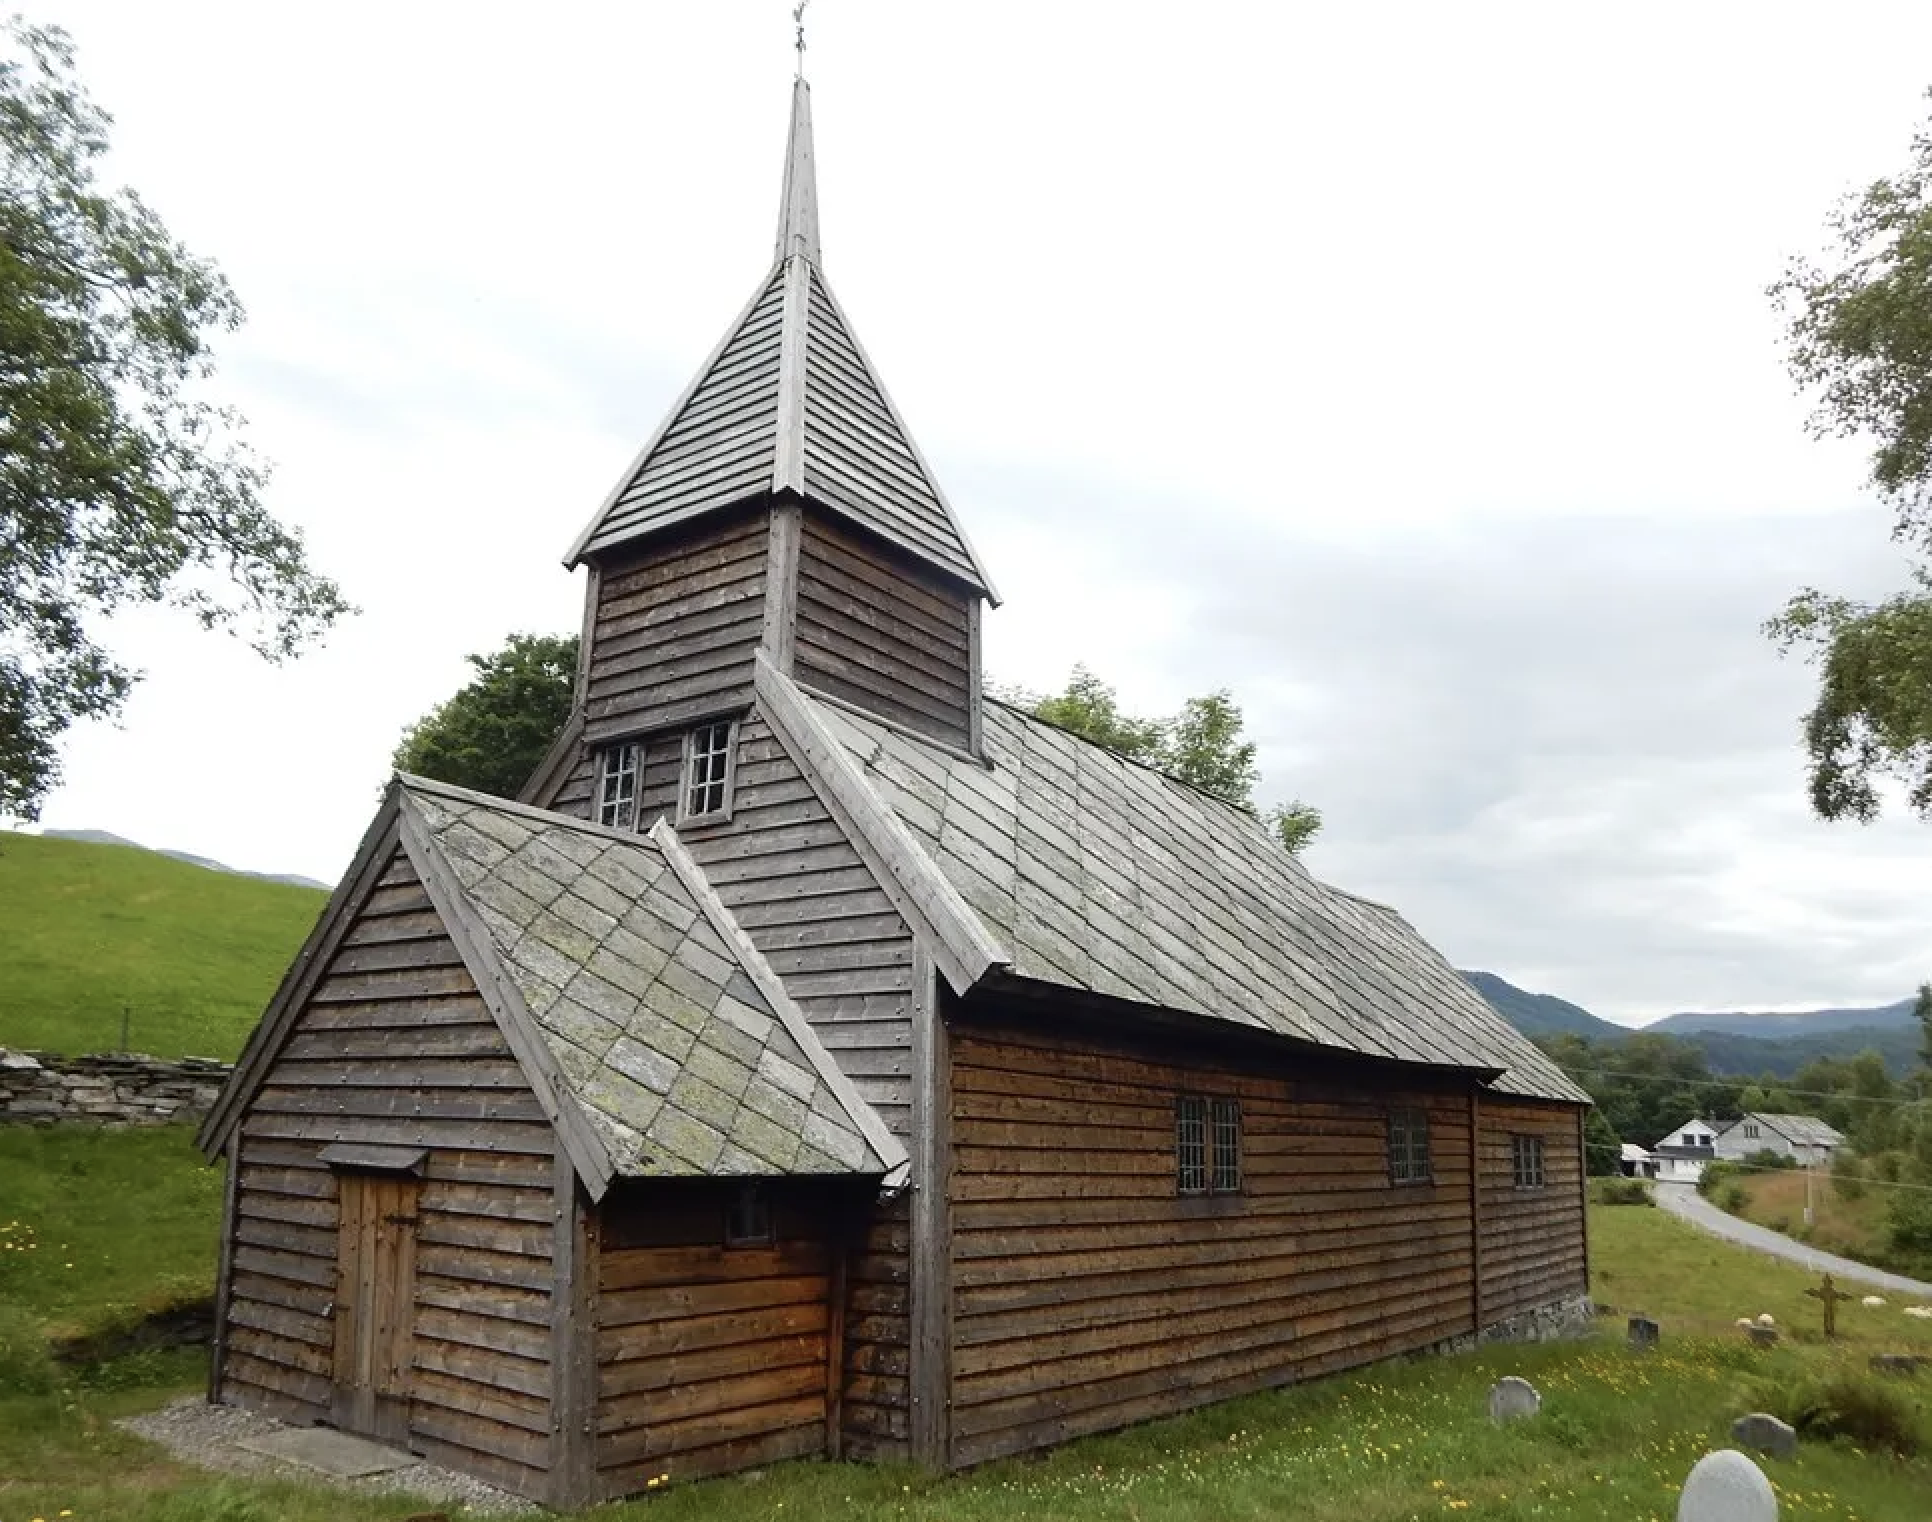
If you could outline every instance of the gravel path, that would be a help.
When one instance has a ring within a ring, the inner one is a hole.
[[[241,1441],[259,1438],[283,1429],[287,1425],[272,1418],[227,1406],[214,1406],[192,1395],[150,1413],[124,1419],[117,1425],[166,1449],[179,1461],[204,1468],[380,1494],[405,1493],[471,1515],[512,1515],[538,1512],[536,1504],[462,1474],[425,1462],[362,1479],[337,1479],[305,1466],[291,1464],[239,1447]]]
[[[1902,1276],[1809,1247],[1782,1234],[1768,1230],[1725,1213],[1698,1194],[1693,1184],[1660,1182],[1655,1185],[1655,1197],[1659,1206],[1709,1233],[1744,1246],[1800,1264],[1808,1269],[1913,1298],[1920,1303],[1932,1303],[1932,1284]]]

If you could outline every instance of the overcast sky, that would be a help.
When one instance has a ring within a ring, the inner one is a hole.
[[[1809,439],[1764,291],[1845,190],[1900,166],[1932,80],[1932,5],[1326,5],[815,1],[810,46],[827,274],[1008,601],[987,620],[990,675],[1046,688],[1084,660],[1144,712],[1229,686],[1262,746],[1263,798],[1305,797],[1328,817],[1308,863],[1323,878],[1397,906],[1453,959],[1632,1023],[1680,1009],[1881,1003],[1932,975],[1932,825],[1823,826],[1806,815],[1796,728],[1813,680],[1757,632],[1798,585],[1882,594],[1905,580],[1857,445]],[[97,828],[263,870],[339,876],[374,806],[397,735],[510,631],[574,629],[582,587],[558,560],[769,265],[792,62],[786,0],[524,5],[41,0],[31,15],[69,27],[91,92],[117,116],[113,170],[233,279],[251,322],[223,351],[222,386],[277,469],[270,500],[363,610],[318,652],[282,670],[161,614],[122,620],[111,640],[148,674],[120,725],[77,732],[44,825]]]

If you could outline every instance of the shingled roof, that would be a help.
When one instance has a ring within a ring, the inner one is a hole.
[[[568,566],[705,514],[775,491],[798,494],[892,543],[996,601],[991,582],[844,315],[822,271],[808,85],[796,80],[775,263],[739,317],[568,553]]]
[[[510,1017],[534,1024],[563,1091],[581,1108],[617,1177],[887,1173],[905,1154],[851,1086],[707,888],[667,824],[650,836],[632,835],[415,778],[401,780],[403,838],[422,861],[430,891],[456,889],[483,932],[484,951],[515,993]]]
[[[1589,1103],[1553,1062],[1503,1020],[1394,910],[1319,884],[1252,813],[1007,706],[988,701],[983,721],[987,765],[793,688],[800,707],[858,763],[864,778],[1019,977],[1207,1017],[1366,1056],[1497,1073],[1492,1090]],[[767,672],[762,691],[780,692]]]

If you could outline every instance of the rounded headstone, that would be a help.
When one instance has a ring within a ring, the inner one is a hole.
[[[1656,1347],[1660,1340],[1660,1325],[1655,1320],[1640,1316],[1631,1316],[1628,1322],[1628,1345],[1634,1350],[1642,1351]]]
[[[1759,1346],[1776,1346],[1781,1338],[1778,1330],[1774,1327],[1753,1324],[1746,1330],[1752,1343]]]
[[[1795,1429],[1770,1413],[1754,1412],[1738,1418],[1732,1428],[1732,1439],[1742,1446],[1780,1458],[1789,1458],[1795,1455],[1798,1441]]]
[[[1536,1415],[1540,1409],[1540,1395],[1528,1381],[1516,1376],[1505,1376],[1492,1387],[1488,1398],[1489,1415],[1496,1423],[1505,1423]]]
[[[1776,1522],[1779,1513],[1776,1497],[1766,1476],[1748,1456],[1735,1450],[1720,1450],[1707,1455],[1694,1466],[1683,1487],[1677,1510],[1677,1522]]]

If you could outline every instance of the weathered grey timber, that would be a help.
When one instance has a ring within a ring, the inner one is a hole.
[[[567,554],[566,565],[577,565],[691,519],[775,492],[802,496],[891,542],[975,592],[994,598],[992,583],[847,321],[819,267],[818,217],[808,87],[802,79],[795,83],[776,262],[714,352]]]
[[[871,808],[848,783],[848,811],[861,829],[876,828],[895,876],[913,901],[944,902],[949,938],[976,958],[979,974],[1002,962],[1027,979],[1249,1026],[1346,1052],[1491,1073],[1494,1092],[1583,1103],[1588,1100],[1546,1056],[1505,1022],[1393,911],[1317,883],[1252,813],[1008,707],[988,702],[983,722],[988,767],[955,758],[874,721],[799,693],[801,745],[828,733],[862,770]],[[758,692],[769,701],[790,684],[761,665]],[[867,824],[887,812],[888,827]]]

